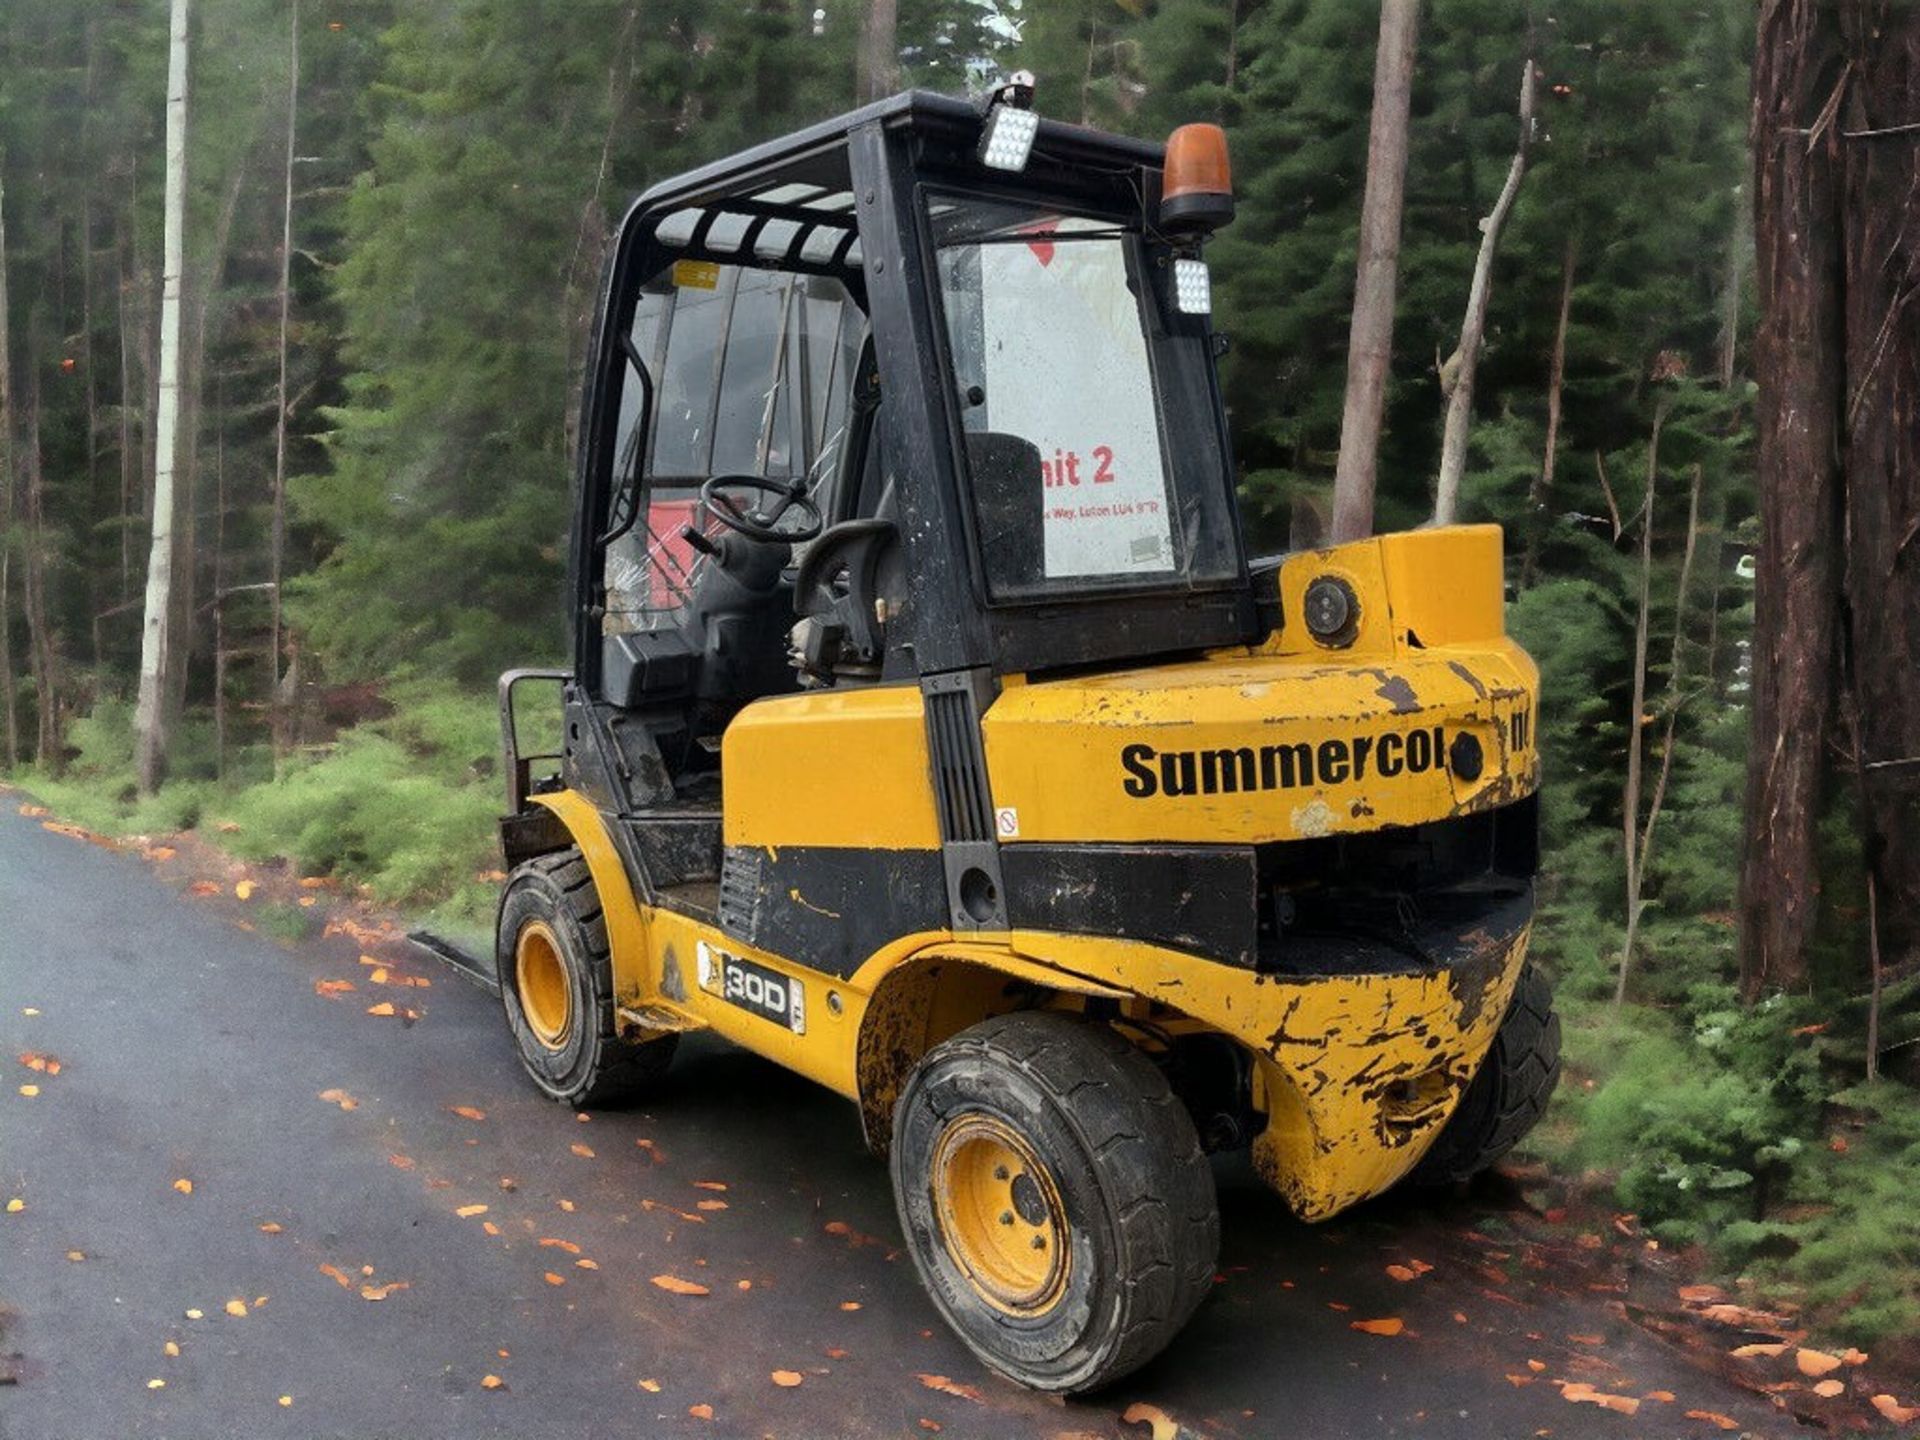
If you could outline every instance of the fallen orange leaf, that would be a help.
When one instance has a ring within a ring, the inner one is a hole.
[[[19,1086],[19,1093],[25,1098],[33,1098],[39,1096],[40,1090],[38,1084],[27,1083]]]
[[[410,1282],[393,1282],[383,1285],[363,1284],[360,1288],[360,1293],[363,1299],[376,1302],[384,1300],[393,1293],[410,1288]]]
[[[1419,1272],[1409,1267],[1397,1264],[1391,1264],[1385,1267],[1385,1272],[1392,1278],[1403,1283],[1414,1281],[1419,1278]]]
[[[774,1384],[783,1388],[791,1388],[796,1387],[803,1383],[804,1376],[797,1371],[775,1369],[770,1376]]]
[[[658,1381],[653,1379],[642,1379],[637,1382],[639,1388],[655,1394],[660,1393],[662,1387]]]
[[[366,1013],[373,1016],[388,1017],[396,1014],[395,1006],[390,1002],[380,1002],[367,1008]]]
[[[234,888],[235,897],[245,902],[250,899],[255,889],[254,881],[244,880],[237,883]]]
[[[164,1344],[163,1349],[164,1353],[170,1358],[178,1358],[182,1352],[177,1342],[169,1340]]]
[[[44,816],[49,813],[46,807],[28,803],[18,806],[18,812],[22,817],[35,818]]]
[[[214,882],[204,880],[195,882],[188,887],[189,893],[196,896],[208,896],[220,893],[220,886]]]
[[[1505,1377],[1509,1384],[1517,1388],[1530,1385],[1535,1382],[1533,1376],[1508,1373]]]
[[[475,1203],[458,1207],[455,1213],[461,1218],[470,1218],[487,1213],[489,1206]]]
[[[182,1177],[175,1180],[172,1184],[172,1188],[183,1195],[190,1195],[193,1190],[193,1183],[190,1179]]]
[[[449,1107],[450,1112],[460,1117],[475,1121],[483,1121],[486,1117],[485,1112],[474,1107],[461,1105]]]
[[[690,1296],[705,1296],[711,1294],[708,1287],[667,1274],[652,1276],[651,1283],[656,1287],[675,1294]]]
[[[1656,1389],[1646,1393],[1642,1398],[1662,1403],[1673,1403],[1676,1397],[1672,1391]]]
[[[82,1262],[86,1259],[85,1253],[77,1249],[71,1249],[66,1252],[66,1258],[71,1262],[77,1263]]]
[[[714,1413],[711,1404],[699,1403],[688,1407],[688,1414],[694,1418],[705,1420],[711,1420]]]
[[[321,1263],[318,1267],[320,1272],[332,1278],[343,1288],[351,1288],[353,1282],[342,1270],[330,1263]]]
[[[924,1417],[920,1417],[918,1423],[921,1428],[932,1433],[939,1433],[943,1428],[937,1421]]]
[[[845,1312],[852,1312],[860,1310],[862,1306],[861,1302],[853,1301],[845,1301],[840,1303],[839,1308]]]
[[[401,1154],[390,1154],[388,1158],[391,1165],[404,1170],[410,1170],[414,1168],[416,1163],[411,1157]]]
[[[282,1407],[290,1407],[293,1403],[293,1397],[290,1395],[281,1395],[278,1399],[277,1403]]]
[[[1783,1354],[1788,1347],[1785,1343],[1756,1343],[1738,1346],[1729,1353],[1736,1358],[1767,1357],[1775,1357]]]
[[[305,908],[312,908],[316,903],[316,899],[312,896],[299,896],[297,902],[300,907]]]
[[[719,1192],[725,1192],[729,1188],[726,1183],[706,1180],[692,1182],[695,1188]]]
[[[1528,1368],[1535,1373],[1540,1373],[1545,1371],[1547,1367],[1544,1362],[1541,1362],[1536,1359],[1528,1359],[1526,1362]]]
[[[1404,1321],[1396,1316],[1376,1319],[1360,1320],[1350,1322],[1350,1328],[1361,1332],[1379,1336],[1396,1336],[1404,1330]]]
[[[548,1237],[541,1237],[538,1242],[540,1246],[560,1249],[571,1255],[579,1255],[581,1247],[577,1244],[563,1239]]]
[[[1604,1344],[1603,1337],[1593,1334],[1570,1334],[1566,1337],[1570,1342],[1588,1346],[1599,1346]]]
[[[1599,1391],[1586,1382],[1575,1382],[1564,1385],[1561,1392],[1563,1399],[1576,1403],[1591,1403],[1615,1412],[1631,1415],[1636,1414],[1641,1404],[1639,1399]]]
[[[1857,1366],[1865,1364],[1870,1358],[1868,1354],[1855,1348],[1850,1348],[1843,1352],[1841,1357],[1844,1362],[1851,1366]]]
[[[1690,1410],[1684,1413],[1687,1418],[1699,1420],[1714,1425],[1721,1430],[1730,1431],[1740,1429],[1739,1422],[1721,1413],[1702,1410]]]
[[[1801,1374],[1811,1377],[1823,1376],[1840,1367],[1843,1362],[1839,1357],[1823,1352],[1806,1348],[1801,1348],[1797,1351],[1796,1362]]]
[[[728,1202],[716,1199],[700,1200],[696,1204],[696,1209],[703,1211],[720,1211],[728,1208]]]
[[[489,1373],[482,1378],[481,1383],[482,1389],[493,1390],[505,1388],[505,1383],[498,1375]]]
[[[595,1158],[595,1152],[587,1144],[575,1143],[569,1147],[573,1154],[581,1158]]]
[[[315,994],[323,998],[333,998],[339,995],[353,991],[356,987],[353,982],[342,979],[324,979],[315,981],[313,987]]]
[[[1907,1407],[1901,1405],[1892,1395],[1882,1393],[1872,1396],[1870,1402],[1884,1418],[1895,1424],[1904,1425],[1920,1419],[1920,1406]]]
[[[230,1316],[236,1318],[245,1318],[248,1313],[248,1308],[244,1300],[236,1298],[228,1301],[224,1307],[226,1313]]]
[[[1151,1440],[1178,1440],[1179,1426],[1161,1408],[1142,1402],[1136,1402],[1128,1407],[1121,1417],[1123,1424],[1145,1424],[1150,1426]]]
[[[597,1270],[599,1267],[596,1261],[583,1257],[574,1262],[576,1267],[588,1270]]]
[[[1835,1379],[1827,1379],[1819,1382],[1812,1387],[1815,1394],[1824,1398],[1830,1398],[1837,1397],[1845,1391],[1845,1382]]]
[[[318,1093],[318,1098],[328,1102],[336,1104],[344,1111],[351,1111],[358,1108],[359,1101],[341,1089],[335,1087]]]
[[[271,1235],[282,1233],[283,1227],[277,1222],[265,1222],[256,1227],[263,1233]]]
[[[983,1399],[981,1392],[975,1387],[957,1382],[944,1375],[922,1373],[915,1376],[923,1386],[931,1390],[977,1403],[981,1403]]]
[[[1718,1286],[1707,1284],[1694,1284],[1679,1287],[1677,1293],[1682,1300],[1690,1304],[1707,1304],[1722,1300],[1726,1292]]]

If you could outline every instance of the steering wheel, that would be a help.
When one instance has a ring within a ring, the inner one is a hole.
[[[786,482],[747,474],[716,475],[700,486],[699,506],[725,527],[757,541],[779,543],[803,543],[819,537],[824,527],[824,516],[814,501],[805,494],[803,481]],[[733,492],[749,492],[741,497]],[[797,518],[798,523],[782,523]]]

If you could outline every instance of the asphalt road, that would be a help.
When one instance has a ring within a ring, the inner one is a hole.
[[[1239,1171],[1223,1170],[1224,1253],[1217,1292],[1168,1354],[1109,1394],[1070,1404],[1024,1393],[984,1372],[936,1319],[899,1244],[884,1168],[864,1153],[851,1106],[750,1056],[701,1040],[684,1047],[667,1088],[641,1110],[578,1117],[541,1099],[522,1078],[494,999],[421,956],[389,967],[385,979],[423,977],[428,987],[381,984],[360,956],[401,957],[397,943],[339,933],[291,947],[239,928],[247,903],[187,892],[187,875],[45,829],[8,795],[0,809],[0,1198],[0,1293],[0,1437],[553,1437],[752,1436],[1147,1437],[1154,1418],[1121,1419],[1137,1403],[1192,1437],[1719,1436],[1711,1411],[1755,1436],[1791,1433],[1791,1421],[1627,1321],[1587,1242],[1493,1202],[1384,1202],[1309,1230]],[[1570,1399],[1559,1381],[1642,1400],[1633,1415]],[[676,1295],[651,1282],[664,1275],[710,1291]],[[1404,1322],[1392,1336],[1352,1328],[1374,1318]],[[59,1073],[16,1065],[16,1055],[54,1057]]]

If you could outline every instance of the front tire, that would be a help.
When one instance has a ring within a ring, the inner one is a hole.
[[[1534,1127],[1541,1117],[1558,1081],[1560,1070],[1561,1024],[1554,1008],[1551,981],[1530,963],[1524,965],[1508,1010],[1485,1059],[1449,1121],[1408,1178],[1417,1187],[1463,1182],[1491,1167]]]
[[[612,990],[612,965],[604,918],[592,877],[579,851],[571,848],[524,863],[509,878],[501,899],[496,940],[496,968],[504,1008],[523,1066],[539,1088],[551,1098],[579,1108],[606,1105],[633,1098],[659,1078],[673,1058],[677,1034],[635,1043],[620,1039]]]
[[[1109,1028],[1057,1012],[1023,1012],[991,1018],[934,1047],[912,1073],[896,1105],[890,1162],[901,1225],[924,1285],[952,1328],[984,1363],[1030,1388],[1066,1394],[1095,1390],[1148,1362],[1181,1330],[1212,1285],[1220,1226],[1212,1176],[1190,1117],[1152,1061]]]

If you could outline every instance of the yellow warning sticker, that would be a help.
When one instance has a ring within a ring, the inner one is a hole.
[[[682,288],[717,289],[721,267],[715,262],[688,260],[681,260],[674,263],[672,270],[672,280],[675,285]]]

